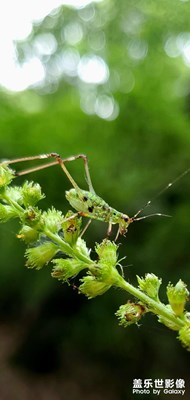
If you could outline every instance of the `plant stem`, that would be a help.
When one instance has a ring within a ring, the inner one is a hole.
[[[175,315],[171,310],[167,309],[165,305],[159,301],[159,302],[154,300],[144,293],[139,289],[135,287],[126,281],[121,277],[116,284],[119,287],[125,290],[131,294],[136,297],[145,304],[147,304],[151,312],[157,315],[164,317],[176,325],[178,325],[179,329],[183,327],[185,325],[184,324],[183,320],[176,316]]]
[[[22,214],[23,216],[24,210],[16,201],[15,201],[5,194],[2,195],[4,196],[2,196],[5,201],[6,199],[6,201],[9,205],[13,207],[18,214],[19,219],[20,218],[20,214]]]
[[[76,249],[77,248],[72,247],[67,243],[63,240],[61,238],[58,234],[55,234],[45,228],[44,231],[44,232],[46,235],[48,237],[53,241],[59,245],[60,249],[61,250],[65,253],[72,257],[77,258],[83,262],[84,262],[90,265],[90,264],[94,264],[94,263],[91,259],[87,257]]]

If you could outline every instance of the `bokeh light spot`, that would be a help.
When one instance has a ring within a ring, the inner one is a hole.
[[[41,62],[37,57],[33,57],[26,62],[21,65],[17,64],[16,66],[12,64],[11,66],[13,70],[12,72],[13,72],[14,79],[9,79],[9,75],[5,73],[4,76],[1,76],[1,82],[2,86],[6,87],[8,90],[17,92],[18,91],[22,91],[28,88],[28,87],[36,85],[42,81],[45,77],[45,70]]]
[[[97,32],[92,33],[94,34],[89,35],[88,40],[90,46],[93,51],[98,51],[102,50],[105,46],[106,42],[105,35],[103,31],[99,31]]]
[[[80,56],[78,51],[72,48],[67,48],[69,49],[64,50],[61,55],[60,58],[60,68],[61,68],[63,73],[69,76],[73,77],[77,75],[78,63],[79,65],[80,60]]]
[[[135,85],[135,79],[134,75],[131,70],[126,69],[120,72],[120,91],[124,93],[130,93],[133,89]]]
[[[51,33],[42,33],[44,34],[37,35],[35,39],[34,38],[34,43],[33,45],[36,52],[39,56],[42,55],[51,55],[56,52],[57,46],[57,42],[53,34]]]
[[[88,92],[84,91],[81,95],[81,99],[80,104],[82,110],[87,114],[91,115],[95,114],[95,104],[97,96],[96,91],[92,91]]]
[[[180,50],[178,46],[177,45],[176,37],[174,36],[170,36],[166,41],[164,47],[166,53],[169,57],[174,58],[179,56],[180,54]]]
[[[138,39],[135,39],[131,40],[128,47],[128,51],[129,57],[135,60],[141,60],[145,58],[148,52],[148,43],[143,40]]]
[[[82,20],[86,22],[87,22],[93,19],[95,15],[95,8],[93,4],[91,4],[87,7],[85,7],[80,10],[79,11],[79,15]]]
[[[87,83],[96,84],[102,84],[106,82],[109,78],[109,70],[107,65],[104,60],[100,57],[95,55],[86,55],[81,58],[81,59],[79,63],[78,70],[78,75],[81,80]]]
[[[98,96],[95,103],[95,112],[99,117],[110,121],[116,119],[119,113],[119,107],[118,105],[112,97],[104,94]]]
[[[73,22],[68,24],[64,27],[64,28],[62,32],[62,38],[70,45],[75,45],[79,43],[82,40],[83,36],[83,31],[81,25],[77,22]]]

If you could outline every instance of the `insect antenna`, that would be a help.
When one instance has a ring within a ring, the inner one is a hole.
[[[170,182],[162,189],[151,199],[132,217],[133,221],[137,221],[139,220],[149,218],[147,217],[157,216],[172,217],[169,215],[158,213],[151,214],[137,218],[140,213],[145,209],[157,198],[163,193],[170,188],[177,182],[186,175],[190,172],[190,168],[188,168],[182,173],[178,176],[171,182]]]
[[[156,216],[171,217],[171,215],[159,213],[151,213],[153,214],[149,214],[138,218],[134,217],[136,216],[132,217],[133,221],[137,221],[151,217]]]

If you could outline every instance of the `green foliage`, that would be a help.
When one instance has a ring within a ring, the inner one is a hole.
[[[167,293],[169,304],[165,305],[159,301],[158,292],[162,281],[155,275],[151,273],[147,274],[144,279],[137,276],[140,290],[137,288],[124,279],[124,278],[118,271],[117,266],[120,265],[118,259],[118,247],[115,242],[105,239],[100,243],[96,244],[95,251],[98,258],[94,261],[90,256],[90,252],[86,244],[85,240],[81,238],[81,219],[75,214],[68,212],[65,217],[58,211],[53,208],[43,212],[36,207],[36,203],[44,197],[41,192],[40,186],[31,182],[24,183],[22,187],[13,187],[11,191],[8,186],[14,176],[5,163],[0,166],[2,174],[0,177],[2,184],[2,188],[0,197],[2,209],[7,211],[2,212],[1,222],[6,222],[8,213],[10,218],[15,216],[20,220],[21,228],[17,237],[23,239],[29,246],[25,253],[27,267],[39,269],[46,265],[53,259],[53,268],[52,277],[69,283],[71,279],[82,273],[83,277],[79,279],[80,284],[78,288],[79,292],[84,294],[90,299],[103,294],[113,286],[123,289],[139,299],[138,303],[128,302],[120,307],[116,314],[121,324],[125,327],[132,324],[137,324],[145,313],[151,312],[157,315],[160,322],[170,328],[179,332],[179,338],[185,347],[190,348],[189,333],[190,325],[189,318],[186,318],[185,307],[189,294],[184,283],[180,280],[175,286],[169,284],[167,288]],[[55,258],[58,254],[60,258]],[[20,196],[16,196],[19,192]]]

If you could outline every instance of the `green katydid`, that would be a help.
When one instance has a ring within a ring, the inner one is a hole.
[[[125,235],[129,225],[133,222],[138,221],[153,216],[167,216],[164,214],[158,213],[150,214],[145,216],[139,217],[139,215],[153,200],[149,200],[144,207],[137,212],[133,217],[130,217],[126,214],[116,210],[110,206],[100,197],[95,192],[91,180],[89,169],[87,156],[83,154],[62,158],[56,153],[50,153],[34,156],[24,157],[6,161],[4,161],[7,165],[26,161],[39,160],[53,158],[54,160],[45,164],[41,165],[18,172],[15,174],[18,176],[24,175],[29,173],[59,164],[71,183],[73,188],[67,191],[66,192],[66,198],[72,207],[77,211],[76,215],[83,216],[89,218],[91,223],[92,219],[103,221],[108,223],[108,229],[107,234],[110,236],[113,224],[118,224],[118,229],[116,239],[117,239],[119,235]],[[77,184],[64,164],[67,162],[73,161],[81,158],[84,162],[85,170],[89,191],[81,189]],[[153,198],[155,198],[168,188],[172,186],[175,182],[187,173],[190,169],[188,169],[179,176],[171,183],[170,183]]]

